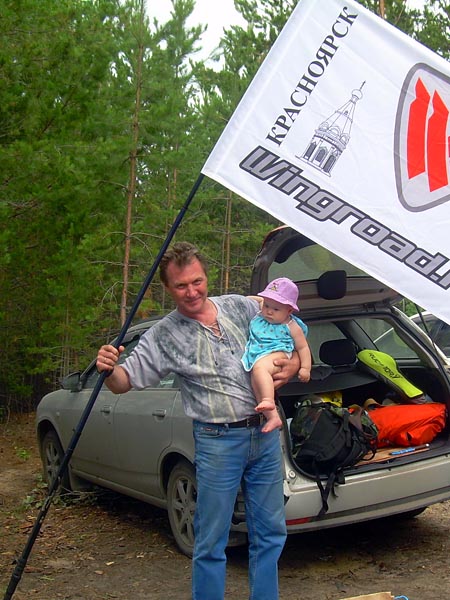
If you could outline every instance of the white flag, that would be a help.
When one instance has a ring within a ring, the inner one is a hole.
[[[247,91],[204,166],[202,172],[437,315],[450,323],[450,215],[449,154],[450,64],[352,0],[302,0],[297,6]]]

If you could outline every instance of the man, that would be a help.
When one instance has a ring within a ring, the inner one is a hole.
[[[226,557],[225,551],[236,497],[241,481],[245,500],[249,545],[249,572],[250,600],[278,600],[278,579],[277,564],[286,536],[282,482],[282,459],[278,429],[263,434],[264,417],[255,412],[256,401],[252,390],[249,376],[242,367],[241,359],[247,339],[249,322],[259,309],[259,303],[251,298],[235,295],[208,298],[207,289],[207,263],[195,246],[186,242],[176,244],[166,252],[160,264],[160,277],[167,291],[175,301],[176,309],[148,330],[132,353],[121,366],[116,365],[122,347],[118,350],[110,345],[102,346],[98,352],[97,369],[110,371],[105,382],[112,392],[120,393],[155,385],[170,372],[179,374],[183,406],[187,415],[193,419],[197,489],[197,498],[194,525],[195,536],[192,578],[193,600],[223,600],[225,591]],[[278,388],[299,370],[298,360],[279,360],[280,372],[273,377]]]

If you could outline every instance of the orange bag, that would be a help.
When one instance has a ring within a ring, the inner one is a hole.
[[[370,416],[379,431],[377,442],[378,448],[389,446],[413,446],[428,443],[445,427],[446,419],[446,408],[444,404],[438,403],[427,403],[423,404],[394,405],[381,406],[370,411]]]

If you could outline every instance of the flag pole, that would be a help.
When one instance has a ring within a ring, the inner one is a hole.
[[[16,565],[12,574],[3,600],[11,600],[17,586],[20,581],[35,541],[40,532],[41,527],[55,495],[60,485],[76,446],[106,377],[106,373],[104,370],[100,375],[72,436],[55,477],[50,485],[47,496],[39,512],[21,555],[17,560]],[[153,278],[161,260],[171,242],[195,195],[204,177],[202,172],[198,177],[189,195],[174,221],[146,278],[114,343],[115,348],[119,348]]]

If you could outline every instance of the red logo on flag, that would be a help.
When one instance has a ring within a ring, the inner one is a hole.
[[[406,78],[402,90],[396,118],[394,159],[397,189],[399,198],[404,207],[412,211],[422,211],[450,200],[450,79],[434,69],[424,64],[418,64],[411,69]]]

